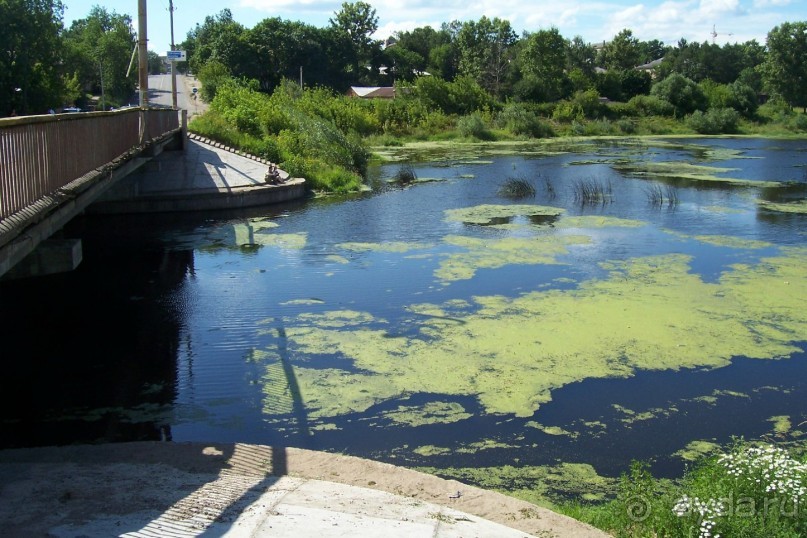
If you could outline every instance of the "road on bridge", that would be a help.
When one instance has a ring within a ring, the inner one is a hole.
[[[189,119],[193,116],[202,113],[207,110],[208,104],[204,103],[198,93],[194,96],[192,89],[194,87],[201,88],[195,77],[178,74],[176,75],[177,95],[177,104],[178,108],[187,110]],[[149,101],[151,105],[170,107],[172,106],[172,87],[170,74],[149,75]]]

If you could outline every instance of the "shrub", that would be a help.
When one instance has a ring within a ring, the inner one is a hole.
[[[807,131],[807,114],[797,114],[793,119],[791,123],[793,129],[797,131],[801,131],[803,132]]]
[[[803,504],[807,491],[807,465],[794,457],[785,449],[770,444],[754,445],[737,440],[727,452],[707,458],[695,464],[678,483],[656,480],[650,474],[646,464],[634,461],[629,472],[622,475],[616,499],[594,510],[578,509],[580,519],[587,520],[617,536],[680,537],[793,537],[804,536],[807,531],[807,516]]]
[[[671,103],[657,96],[649,95],[638,95],[631,98],[627,105],[634,115],[641,116],[673,116],[675,113],[675,108]]]
[[[490,138],[490,134],[480,114],[475,113],[458,118],[457,123],[457,128],[461,135],[467,137],[472,137],[480,139],[486,139]]]
[[[582,107],[578,104],[572,103],[568,101],[562,101],[555,106],[552,117],[555,121],[567,123],[576,122],[582,120],[584,117],[584,113]]]
[[[635,133],[636,129],[635,124],[631,120],[625,119],[621,119],[616,122],[616,124],[619,130],[624,134],[631,134]]]
[[[607,107],[600,101],[600,96],[596,90],[591,89],[589,90],[576,92],[570,101],[574,104],[579,106],[583,113],[584,117],[594,119],[604,116],[607,112]]]
[[[687,125],[700,134],[710,134],[733,133],[737,132],[737,127],[739,120],[739,115],[734,109],[728,108],[720,108],[718,109],[710,109],[706,112],[696,111],[687,118]]]
[[[651,90],[651,95],[655,96],[668,102],[673,106],[677,117],[682,117],[697,110],[703,110],[706,106],[706,97],[700,87],[692,80],[678,73],[673,73],[661,81],[656,83]]]
[[[529,109],[522,103],[511,102],[507,104],[497,117],[497,124],[517,136],[526,136],[536,138],[541,138],[554,136],[551,126],[539,119],[533,111]]]

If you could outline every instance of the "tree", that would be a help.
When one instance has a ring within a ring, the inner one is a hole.
[[[406,57],[412,62],[415,70],[441,76],[448,80],[453,78],[454,70],[451,66],[454,57],[450,31],[446,29],[436,30],[429,26],[416,28],[412,31],[398,32],[396,36],[397,43],[385,49],[391,53]],[[398,69],[398,75],[402,78],[406,78],[401,69]],[[414,56],[406,53],[412,53],[418,56]]]
[[[477,22],[471,21],[463,23],[456,36],[456,41],[459,59],[458,66],[458,74],[471,77],[496,97],[500,96],[510,68],[511,55],[510,50],[517,40],[517,36],[508,21],[497,18],[489,19],[484,16]]]
[[[676,72],[654,85],[651,90],[651,94],[672,104],[675,109],[675,113],[677,117],[682,117],[697,110],[702,110],[707,108],[707,99],[701,88],[693,81],[677,73]]]
[[[767,36],[768,57],[762,67],[763,75],[767,85],[773,92],[782,96],[790,105],[803,107],[807,113],[807,22],[797,22],[793,23],[784,23],[772,29]]]
[[[613,70],[622,71],[636,67],[640,62],[640,49],[638,39],[634,37],[632,31],[628,29],[624,29],[600,50],[598,61],[599,65],[608,70]]]
[[[309,84],[326,84],[331,82],[330,74],[332,62],[328,61],[324,48],[324,32],[305,23],[288,21],[276,17],[263,20],[246,32],[243,40],[254,60],[250,63],[247,73],[238,73],[257,79],[262,91],[271,92],[285,79],[298,80],[302,70]]]
[[[566,73],[567,59],[567,45],[565,40],[560,34],[556,27],[549,30],[542,30],[528,35],[520,52],[520,67],[525,76],[535,81],[540,86],[543,96],[542,101],[553,101],[565,97],[569,83]]]
[[[60,103],[64,87],[59,69],[62,52],[60,33],[62,28],[63,5],[57,0],[1,0],[0,5],[0,114],[9,115],[13,110],[18,114],[43,113]]]
[[[87,18],[74,21],[64,36],[66,56],[65,64],[68,71],[76,74],[84,90],[99,94],[103,93],[106,98],[122,102],[127,101],[134,94],[137,71],[133,70],[127,74],[136,42],[131,17],[108,11],[104,8],[95,5]]]
[[[163,73],[165,71],[164,67],[164,63],[162,59],[159,54],[153,51],[149,50],[148,53],[148,70],[149,74],[155,75]]]
[[[349,69],[355,82],[359,82],[365,75],[362,67],[370,63],[375,57],[379,56],[380,44],[373,41],[371,36],[378,30],[378,19],[375,9],[368,3],[360,1],[352,3],[344,2],[340,11],[335,14],[335,18],[329,20],[331,27],[347,46],[346,53]]]
[[[202,25],[197,24],[195,28],[187,33],[187,37],[182,46],[188,53],[188,62],[193,72],[198,73],[209,60],[213,59],[227,66],[232,73],[240,75],[247,73],[255,59],[248,47],[244,43],[245,28],[241,24],[234,21],[231,10],[225,8],[215,16],[207,16]]]
[[[566,44],[567,63],[567,70],[571,72],[575,69],[579,69],[582,74],[589,78],[593,78],[595,72],[596,62],[596,49],[591,45],[585,42],[581,36],[576,36]]]

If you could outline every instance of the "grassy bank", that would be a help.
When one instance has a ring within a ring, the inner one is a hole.
[[[807,534],[807,467],[803,444],[800,448],[768,443],[753,443],[737,440],[724,451],[697,461],[679,481],[660,480],[653,478],[643,463],[634,462],[630,471],[622,476],[615,500],[602,504],[588,505],[577,502],[562,504],[556,508],[572,517],[587,522],[619,537],[798,537]]]
[[[189,127],[191,131],[275,162],[294,176],[307,178],[312,191],[346,193],[361,190],[373,147],[394,147],[422,141],[477,142],[515,141],[571,137],[716,135],[721,134],[773,137],[802,137],[807,135],[807,115],[791,109],[780,102],[771,102],[757,108],[752,115],[743,116],[732,109],[710,109],[676,117],[672,108],[657,97],[639,96],[626,103],[601,103],[596,93],[582,92],[567,100],[554,103],[534,104],[515,102],[501,104],[480,98],[466,108],[439,106],[417,92],[407,93],[395,99],[366,100],[339,95],[322,88],[301,90],[293,83],[282,84],[270,95],[257,91],[254,83],[229,80],[218,85],[208,111],[192,120]]]

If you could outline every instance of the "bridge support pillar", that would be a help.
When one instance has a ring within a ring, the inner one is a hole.
[[[81,239],[49,239],[40,243],[38,247],[30,254],[6,273],[2,278],[7,280],[40,276],[71,271],[78,267],[83,258]]]

